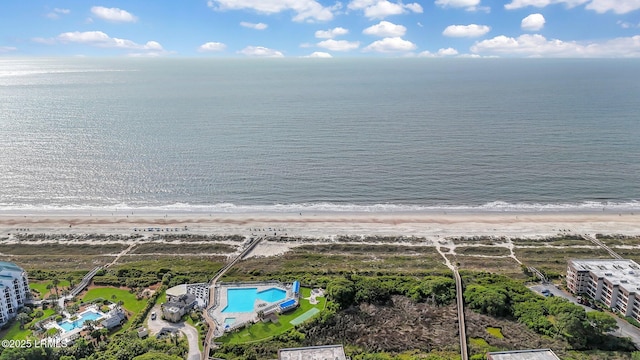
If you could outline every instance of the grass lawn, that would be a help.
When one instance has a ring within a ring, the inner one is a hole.
[[[136,295],[131,293],[127,290],[110,287],[99,287],[88,290],[82,300],[84,303],[98,298],[102,298],[114,302],[123,301],[123,307],[130,312],[136,314],[143,310],[146,305],[147,299],[137,300]],[[115,295],[115,300],[111,297]]]
[[[52,309],[47,309],[43,311],[43,316],[34,319],[30,322],[25,324],[24,329],[25,330],[21,330],[19,322],[14,322],[10,328],[8,329],[6,333],[2,334],[2,339],[24,340],[28,338],[31,334],[31,330],[28,330],[30,326],[38,321],[42,320],[54,314],[56,312]]]
[[[326,297],[318,297],[318,304],[314,305],[310,304],[308,300],[302,298],[310,296],[311,288],[301,288],[301,293],[300,306],[294,311],[283,314],[278,317],[279,323],[264,322],[260,322],[240,331],[225,335],[219,340],[223,342],[235,344],[253,342],[265,340],[276,335],[286,332],[294,327],[290,322],[292,320],[303,314],[309,310],[315,308],[322,311],[326,305]]]
[[[48,284],[52,284],[51,280],[44,282],[30,282],[29,285],[30,288],[39,292],[42,299],[42,296],[48,294],[55,293],[54,289],[49,290],[46,288]],[[60,280],[60,281],[58,285],[59,294],[64,289],[69,287],[69,282],[66,280]]]

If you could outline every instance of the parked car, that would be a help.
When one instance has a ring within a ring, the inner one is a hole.
[[[151,320],[155,320],[157,316],[156,317],[156,312],[152,312],[151,315]]]

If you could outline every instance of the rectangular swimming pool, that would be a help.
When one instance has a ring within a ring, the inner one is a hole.
[[[286,299],[287,291],[277,288],[270,288],[259,293],[256,288],[234,288],[232,289],[227,289],[227,307],[221,311],[223,313],[250,312],[254,311],[254,306],[257,299],[270,303],[277,302]]]

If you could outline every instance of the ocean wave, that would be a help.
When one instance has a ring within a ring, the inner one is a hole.
[[[579,203],[512,203],[501,201],[495,201],[477,205],[424,205],[402,204],[344,204],[323,202],[315,203],[304,203],[261,205],[245,205],[229,203],[219,203],[206,205],[200,204],[179,203],[151,205],[132,205],[124,203],[105,205],[40,205],[0,203],[0,214],[13,214],[42,213],[59,214],[74,213],[108,214],[115,213],[121,214],[130,213],[193,213],[197,214],[214,213],[236,214],[251,213],[334,213],[338,212],[351,213],[405,213],[436,212],[629,212],[640,211],[640,201],[633,200],[626,202],[609,202],[587,201]]]

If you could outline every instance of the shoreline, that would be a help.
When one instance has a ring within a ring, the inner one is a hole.
[[[343,235],[368,235],[429,237],[454,236],[487,236],[530,237],[550,236],[561,234],[599,233],[603,234],[640,235],[640,213],[624,212],[617,213],[597,212],[487,212],[483,211],[469,212],[369,212],[314,212],[292,213],[268,212],[252,213],[193,213],[189,212],[143,213],[126,213],[100,214],[64,213],[12,214],[0,213],[0,237],[11,233],[108,234],[165,233],[184,233],[251,236],[256,235],[270,235],[325,238]]]

